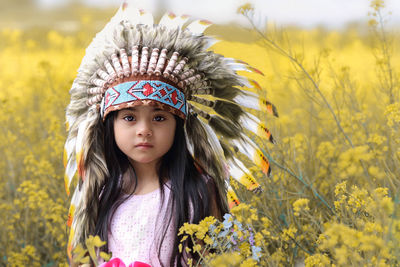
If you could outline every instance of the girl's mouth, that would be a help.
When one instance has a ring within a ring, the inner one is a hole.
[[[140,148],[151,148],[154,146],[152,144],[148,143],[140,143],[136,145],[135,146],[135,147]]]

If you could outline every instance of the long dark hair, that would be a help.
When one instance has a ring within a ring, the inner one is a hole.
[[[179,228],[186,222],[194,223],[198,223],[204,218],[211,215],[218,216],[227,212],[226,203],[220,195],[212,178],[209,177],[201,167],[196,164],[187,147],[184,130],[184,121],[175,115],[176,123],[176,129],[173,144],[169,151],[163,157],[158,172],[162,200],[164,197],[163,186],[165,183],[164,177],[169,178],[171,189],[170,200],[171,212],[165,215],[169,218],[164,218],[164,226],[158,247],[158,257],[161,263],[160,256],[161,246],[168,227],[175,227],[174,244],[171,248],[171,259],[167,266],[181,266],[188,256],[178,251],[179,240],[177,236]],[[121,198],[122,188],[122,179],[119,178],[127,171],[131,171],[130,179],[136,186],[137,180],[134,170],[127,157],[118,147],[115,141],[114,132],[114,120],[118,111],[109,114],[104,124],[104,153],[109,174],[106,178],[99,200],[98,216],[95,229],[95,234],[108,243],[108,233],[111,220],[114,213],[117,208],[126,198]],[[191,242],[185,242],[185,246],[192,247]],[[108,252],[108,247],[106,246],[101,249]],[[194,255],[188,255],[191,257],[196,258]]]

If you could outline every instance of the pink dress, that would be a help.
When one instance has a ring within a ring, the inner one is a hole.
[[[169,266],[171,251],[175,234],[174,223],[174,218],[171,219],[171,223],[166,232],[160,251],[160,260],[158,259],[159,240],[162,236],[165,223],[164,215],[168,220],[171,212],[168,204],[170,193],[170,185],[168,182],[164,187],[164,200],[161,204],[161,193],[160,188],[154,191],[143,195],[132,195],[127,199],[117,208],[111,221],[110,230],[108,235],[109,243],[109,249],[112,254],[112,258],[120,258],[127,265],[135,261],[139,261],[149,264],[154,267],[161,266],[160,261],[162,262],[164,266]]]

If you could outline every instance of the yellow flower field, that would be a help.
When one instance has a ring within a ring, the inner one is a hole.
[[[260,193],[248,192],[241,184],[231,182],[243,204],[232,209],[232,215],[241,225],[251,227],[250,231],[235,229],[243,241],[251,237],[253,241],[238,244],[239,249],[218,255],[208,254],[203,263],[219,266],[291,266],[297,262],[310,266],[398,266],[400,262],[400,221],[399,216],[400,138],[398,132],[400,125],[399,75],[400,71],[400,35],[383,27],[379,17],[384,10],[380,1],[373,1],[370,25],[338,31],[330,31],[322,29],[306,30],[291,28],[276,30],[271,26],[262,37],[253,31],[254,42],[221,41],[212,48],[228,57],[239,58],[263,72],[264,76],[254,73],[245,74],[258,81],[265,92],[265,96],[278,108],[279,118],[274,118],[269,114],[262,114],[263,119],[276,140],[276,144],[261,144],[268,155],[272,170],[271,177],[266,177],[254,167],[254,174],[263,189]],[[13,29],[0,29],[0,58],[0,152],[2,156],[0,163],[0,232],[1,266],[62,266],[67,264],[66,247],[68,231],[66,224],[69,200],[64,188],[63,147],[66,136],[64,112],[69,100],[68,92],[87,46],[94,34],[89,18],[85,17],[80,21],[80,30],[70,33],[53,30],[34,31]],[[210,244],[210,237],[204,229],[214,223],[209,220],[196,227],[188,225],[181,232]],[[252,242],[261,249],[258,261],[252,257]],[[251,6],[244,6],[240,12],[251,16]]]

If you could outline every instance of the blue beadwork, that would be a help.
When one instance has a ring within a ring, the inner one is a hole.
[[[120,104],[140,100],[154,100],[172,107],[182,112],[185,116],[187,115],[186,102],[184,93],[170,84],[155,80],[142,80],[138,81],[133,81],[122,83],[108,89],[105,94],[104,105],[104,111],[111,106],[119,105]]]

